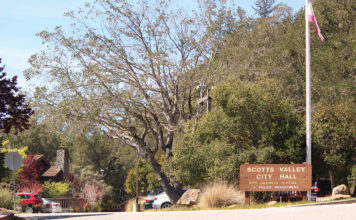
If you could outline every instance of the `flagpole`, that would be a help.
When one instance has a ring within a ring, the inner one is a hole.
[[[311,70],[310,65],[311,67],[310,60],[310,32],[308,16],[309,2],[311,0],[305,0],[305,14],[306,40],[306,92],[306,162],[310,164],[312,164],[311,155]],[[311,197],[311,191],[308,191],[308,198],[310,201]]]
[[[310,31],[308,17],[307,11],[308,3],[311,0],[306,0],[306,12],[305,16],[306,24],[306,147],[306,162],[310,164],[312,164],[311,157],[311,70],[310,65],[311,67],[310,56]]]

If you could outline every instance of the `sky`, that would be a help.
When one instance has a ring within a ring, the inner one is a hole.
[[[27,82],[22,72],[29,67],[27,60],[33,54],[40,52],[44,48],[40,38],[35,35],[43,30],[51,31],[57,26],[69,27],[71,20],[64,16],[65,12],[78,9],[84,5],[86,1],[82,0],[0,0],[0,58],[2,58],[1,66],[5,65],[5,71],[8,77],[18,75],[18,86],[25,90],[32,90],[33,83]],[[295,12],[304,7],[305,0],[276,0],[276,4],[282,2],[290,6]],[[235,0],[235,4],[246,10],[249,15],[253,15],[253,11],[251,7],[256,0]],[[171,0],[178,7],[193,8],[192,0]]]

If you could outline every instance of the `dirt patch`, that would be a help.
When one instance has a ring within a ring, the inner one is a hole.
[[[13,213],[13,212],[14,211],[10,210],[4,208],[0,208],[0,213],[4,214]]]

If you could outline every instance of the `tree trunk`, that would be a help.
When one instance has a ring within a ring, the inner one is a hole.
[[[344,183],[349,189],[349,185],[348,178],[347,178],[349,174],[347,166],[345,166],[344,169]]]
[[[183,193],[182,186],[180,183],[172,185],[169,180],[167,176],[161,170],[161,166],[153,157],[149,156],[145,157],[145,159],[147,162],[153,169],[156,175],[164,190],[170,199],[170,201],[175,205],[180,198]]]
[[[192,100],[192,89],[190,85],[189,90],[188,105],[189,113],[188,117],[189,121],[191,119],[193,115]]]
[[[334,178],[334,174],[332,170],[329,170],[329,175],[331,186],[331,188],[332,190],[335,186]]]

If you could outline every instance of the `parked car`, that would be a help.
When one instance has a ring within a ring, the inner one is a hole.
[[[154,200],[152,204],[152,207],[155,209],[167,208],[171,206],[172,206],[172,204],[167,194],[164,191],[154,197]]]
[[[329,179],[325,179],[321,178],[321,179],[316,180],[313,185],[312,188],[311,193],[312,191],[312,195],[317,196],[324,196],[328,195],[332,193],[331,184],[330,180]]]
[[[42,212],[57,213],[62,212],[62,208],[60,204],[61,203],[55,202],[54,202],[50,200],[43,198],[42,199],[43,203],[42,208]]]
[[[155,196],[165,191],[162,189],[154,189],[156,190],[151,190],[147,196],[145,200],[144,207],[144,209],[148,209],[152,208],[152,204],[154,201]]]
[[[167,194],[164,191],[154,197],[154,203],[153,201],[152,206],[154,209],[158,209],[167,208],[171,206],[172,206],[172,204]],[[183,188],[183,193],[188,190],[186,187],[184,190]]]
[[[37,195],[33,193],[16,193],[20,198],[21,210],[24,212],[28,212],[37,213],[41,211],[41,209],[43,202],[40,196]]]

